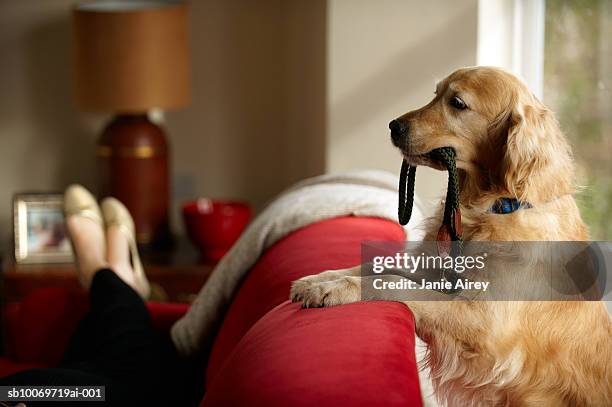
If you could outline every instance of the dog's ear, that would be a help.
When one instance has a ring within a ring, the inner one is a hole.
[[[532,95],[528,103],[518,101],[511,110],[508,118],[507,135],[504,155],[502,163],[502,171],[506,188],[513,196],[521,199],[530,193],[530,186],[537,182],[536,178],[542,174],[554,153],[550,137],[551,123],[555,121],[550,111]]]

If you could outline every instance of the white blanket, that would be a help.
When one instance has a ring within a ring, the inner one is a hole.
[[[172,338],[179,353],[186,357],[195,355],[210,344],[240,284],[250,268],[254,265],[265,250],[288,234],[300,228],[319,221],[336,217],[351,215],[365,217],[378,217],[397,221],[398,203],[398,176],[385,172],[368,170],[316,177],[300,182],[283,193],[275,200],[253,221],[236,243],[218,264],[185,316],[175,323],[171,331]],[[416,198],[412,218],[407,228],[411,229],[410,240],[418,240],[413,225],[421,224],[423,210],[419,202]]]

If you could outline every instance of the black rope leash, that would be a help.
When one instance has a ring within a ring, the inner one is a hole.
[[[463,248],[461,217],[459,206],[459,200],[460,190],[457,172],[455,150],[449,146],[435,149],[426,154],[427,157],[442,163],[448,171],[448,181],[443,220],[437,236],[439,256],[456,256],[461,255]],[[412,166],[404,159],[401,168],[399,186],[399,197],[398,216],[400,225],[407,225],[411,217],[414,200],[414,191],[416,175],[416,166]],[[449,274],[444,276],[448,281],[455,282],[457,278],[455,270],[451,270]]]
[[[425,155],[429,158],[440,162],[446,167],[449,174],[444,213],[442,226],[446,225],[452,241],[458,241],[462,240],[461,233],[459,203],[459,197],[460,191],[457,173],[454,148],[448,147],[444,147],[433,150]],[[411,218],[414,200],[414,191],[416,175],[416,166],[412,166],[405,160],[403,160],[400,174],[399,191],[399,206],[398,210],[399,224],[406,225]]]

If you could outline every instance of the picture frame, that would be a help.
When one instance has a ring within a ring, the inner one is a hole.
[[[58,193],[23,193],[14,195],[13,204],[14,250],[16,264],[70,263],[74,261],[73,253],[64,223],[63,206],[63,195]]]

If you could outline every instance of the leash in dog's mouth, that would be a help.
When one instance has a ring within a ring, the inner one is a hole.
[[[460,255],[462,251],[462,235],[461,214],[459,206],[459,199],[460,189],[458,179],[456,163],[456,154],[454,149],[450,147],[443,147],[432,150],[424,156],[440,163],[448,170],[448,183],[442,224],[437,235],[438,254],[443,257]],[[416,166],[412,166],[404,159],[401,168],[399,186],[399,197],[398,216],[400,225],[407,225],[411,217],[414,200],[414,192],[416,172]],[[453,283],[458,278],[453,269],[445,278]]]

